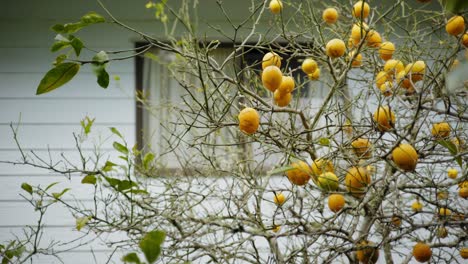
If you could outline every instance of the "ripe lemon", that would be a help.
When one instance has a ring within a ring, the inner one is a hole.
[[[448,191],[446,190],[441,190],[443,191],[438,191],[436,197],[438,197],[436,198],[440,200],[444,200],[448,199],[449,195]]]
[[[255,109],[247,107],[248,108],[245,108],[241,111],[240,112],[238,116],[239,122],[239,127],[241,131],[247,134],[252,134],[256,132],[259,126],[260,121],[260,117],[258,113]]]
[[[414,171],[418,161],[418,155],[415,149],[409,144],[401,144],[393,150],[392,153],[393,160],[396,165],[401,169],[405,171]]]
[[[273,199],[274,203],[279,206],[283,205],[285,201],[285,199],[286,199],[284,194],[280,192],[278,193],[276,193]]]
[[[377,129],[383,132],[390,130],[394,126],[395,122],[395,114],[390,110],[388,106],[381,106],[374,112],[373,119],[376,124],[377,124]]]
[[[461,198],[468,198],[468,187],[464,187],[459,189],[459,193],[458,193]]]
[[[411,206],[413,212],[421,212],[423,207],[423,204],[417,200],[413,202]]]
[[[283,75],[282,74],[281,70],[276,66],[271,65],[265,68],[262,73],[262,82],[265,88],[266,88],[272,92],[274,92],[281,84]]]
[[[402,223],[402,221],[400,217],[396,215],[393,215],[391,219],[391,221],[392,225],[396,227],[400,227]]]
[[[441,217],[445,217],[450,216],[452,212],[451,211],[450,209],[446,208],[440,208],[438,212],[439,216]]]
[[[415,82],[422,80],[423,77],[425,72],[426,65],[424,61],[419,60],[419,61],[414,62],[411,67],[405,67],[405,72],[408,73],[412,72],[412,80]]]
[[[379,89],[383,95],[387,97],[392,95],[393,93],[393,83],[387,81],[379,87]]]
[[[330,172],[334,173],[334,168],[333,163],[329,160],[320,158],[315,160],[314,160],[311,166],[312,172],[314,175],[318,177],[320,175],[326,172]]]
[[[278,90],[277,89],[274,93],[274,101],[277,106],[283,107],[287,106],[290,102],[292,98],[292,97],[291,93],[287,93],[283,94]]]
[[[468,248],[466,247],[462,248],[460,250],[460,256],[464,259],[468,259]]]
[[[381,43],[382,43],[382,39],[380,35],[377,31],[374,30],[370,30],[367,36],[367,44],[369,47],[373,47],[376,48],[380,47]]]
[[[318,180],[317,185],[322,189],[328,191],[334,191],[338,189],[339,183],[338,177],[332,172],[324,172],[326,173],[322,173],[318,178]]]
[[[331,39],[326,45],[326,53],[329,57],[336,58],[343,56],[345,52],[346,47],[344,42],[342,40],[338,39]]]
[[[452,179],[456,179],[458,175],[458,171],[456,169],[452,168],[450,168],[449,170],[448,168],[447,174],[448,172],[448,177]]]
[[[282,79],[281,83],[277,90],[279,93],[284,94],[290,93],[294,90],[295,86],[295,83],[294,79],[290,76],[283,76]]]
[[[355,140],[351,143],[351,147],[352,146],[354,152],[358,158],[366,159],[371,157],[372,155],[371,146],[372,148],[372,146],[368,139],[364,138],[359,138]]]
[[[329,24],[334,24],[338,20],[339,14],[338,16],[338,11],[334,8],[328,8],[323,11],[322,17],[325,22]]]
[[[271,0],[269,6],[270,10],[273,14],[277,14],[280,13],[283,7],[283,5],[281,1],[279,0]]]
[[[391,59],[395,50],[395,45],[391,42],[388,41],[384,42],[380,45],[379,54],[382,59],[386,61]]]
[[[441,123],[437,123],[433,124],[433,126],[431,132],[434,137],[438,139],[443,138],[445,138],[449,136],[451,131],[450,125],[446,122],[439,122]]]
[[[311,80],[318,80],[320,78],[320,74],[321,72],[319,68],[317,68],[312,74],[308,74],[308,78]]]
[[[353,59],[352,62],[352,67],[360,67],[362,63],[362,55],[360,53],[356,55],[354,59],[353,58],[356,52],[357,51],[351,51],[349,54],[349,58],[350,60]]]
[[[409,78],[406,78],[406,75],[404,71],[400,72],[396,75],[396,80],[397,84],[404,88],[408,90],[412,88],[413,88],[412,84]]]
[[[328,198],[328,206],[331,211],[336,213],[337,212],[341,210],[344,207],[345,203],[345,199],[343,195],[339,194],[331,194]]]
[[[461,16],[456,15],[458,16],[453,16],[453,17],[449,19],[446,25],[446,30],[448,34],[455,36],[457,36],[461,34],[465,31],[465,27],[464,18]]]
[[[263,70],[267,67],[272,65],[277,67],[280,68],[281,66],[281,58],[277,53],[273,52],[268,52],[263,56],[262,63],[262,68]]]
[[[316,61],[311,58],[308,58],[304,60],[301,66],[302,71],[307,74],[312,74],[318,67],[318,65]]]
[[[352,15],[357,18],[363,19],[367,18],[370,12],[370,7],[368,3],[361,1],[356,2],[353,7]]]
[[[312,171],[309,165],[303,161],[299,161],[291,164],[292,169],[286,172],[286,174],[290,182],[293,184],[301,186],[307,184],[307,183],[310,179],[310,174],[311,176]]]
[[[353,25],[351,32],[351,37],[355,46],[357,46],[361,40],[362,39],[364,38],[369,30],[369,28],[367,24],[362,22],[363,23],[357,23]]]
[[[468,187],[468,181],[466,180],[461,182],[458,184],[459,189],[460,188]]]
[[[380,88],[384,83],[388,81],[392,81],[391,75],[384,71],[381,71],[376,75],[375,82],[378,88]]]
[[[387,61],[384,66],[384,71],[388,73],[392,76],[393,76],[397,73],[404,71],[405,67],[403,63],[401,61],[393,59],[391,59]]]
[[[419,262],[425,262],[429,261],[432,255],[432,252],[430,246],[424,243],[420,242],[413,247],[413,255],[415,259]]]
[[[361,197],[365,194],[365,190],[367,186],[371,183],[371,178],[367,170],[363,167],[351,167],[347,172],[346,176],[345,177],[345,184],[348,190],[353,196],[357,197]]]
[[[280,231],[281,227],[280,225],[274,225],[272,229],[272,231],[276,233]]]
[[[468,47],[468,32],[467,32],[463,34],[462,39],[462,43],[467,49]]]
[[[361,263],[371,264],[376,263],[379,257],[379,251],[374,244],[374,243],[366,241],[363,241],[358,244],[359,247],[365,247],[356,251],[356,257],[360,262]]]

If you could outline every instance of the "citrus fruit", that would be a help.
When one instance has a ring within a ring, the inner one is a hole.
[[[373,263],[371,264],[376,263],[379,257],[379,252],[374,243],[366,241],[363,241],[358,244],[359,247],[364,247],[361,249],[357,250],[356,254],[356,258],[360,261],[359,262],[368,264]]]
[[[262,75],[262,80],[263,86],[272,92],[273,92],[281,85],[282,79],[282,75],[283,77],[281,70],[276,66],[270,65],[272,66],[268,66],[263,70]]]
[[[388,41],[384,42],[380,45],[379,54],[382,59],[386,61],[392,58],[393,54],[395,51],[395,47],[393,43]]]
[[[258,113],[255,109],[247,107],[248,108],[245,108],[241,111],[240,112],[238,116],[239,122],[239,127],[241,131],[247,134],[252,134],[256,132],[259,126],[260,121],[260,117]]]
[[[436,233],[437,237],[441,238],[445,238],[449,235],[448,234],[447,228],[446,228],[442,226],[443,227],[440,227],[438,228]]]
[[[379,87],[379,89],[383,95],[387,97],[392,95],[393,93],[393,83],[387,81]]]
[[[451,213],[452,213],[450,209],[446,208],[439,208],[438,215],[442,217],[446,217],[451,215]]]
[[[278,67],[278,68],[281,67],[281,58],[277,53],[273,52],[268,52],[263,56],[262,63],[262,69],[264,69],[269,66],[273,66],[271,65]]]
[[[323,12],[322,17],[325,22],[329,24],[333,24],[338,20],[339,14],[338,16],[338,11],[334,8],[326,8]]]
[[[432,253],[430,246],[424,243],[420,242],[413,247],[413,255],[415,259],[419,262],[426,262],[430,260]]]
[[[370,30],[367,35],[367,45],[370,47],[379,48],[382,42],[382,39],[380,35],[377,31],[373,30]]]
[[[319,158],[319,159],[314,160],[311,166],[312,172],[315,176],[318,176],[326,172],[333,172],[334,174],[334,167],[331,161],[326,159]]]
[[[273,14],[277,14],[280,13],[283,7],[283,5],[281,1],[279,0],[271,0],[269,6],[270,10]]]
[[[461,16],[457,15],[452,17],[448,20],[448,21],[446,25],[446,30],[448,34],[455,36],[457,36],[461,34],[465,31],[465,25],[464,18]]]
[[[462,187],[464,188],[460,188],[458,193],[459,195],[459,197],[464,198],[468,198],[468,187]]]
[[[433,126],[431,132],[434,137],[438,139],[443,138],[445,138],[449,136],[451,131],[450,125],[446,122],[439,122],[441,123],[437,123],[433,124]]]
[[[289,180],[292,184],[299,185],[299,186],[304,185],[310,180],[310,176],[312,172],[311,168],[310,167],[307,163],[302,161],[301,161],[296,162],[291,164],[292,169],[286,172],[286,174]]]
[[[398,216],[397,215],[393,215],[391,219],[391,221],[392,225],[396,227],[400,227],[402,223],[402,219]]]
[[[395,114],[390,110],[388,106],[381,106],[374,112],[373,119],[374,121],[377,125],[377,129],[383,132],[390,130],[394,125],[395,123]]]
[[[422,203],[417,200],[413,202],[411,206],[413,212],[418,212],[422,211],[423,205]]]
[[[452,179],[456,179],[458,175],[458,171],[456,169],[452,168],[450,168],[449,170],[448,168],[447,174],[448,172],[448,177]]]
[[[356,51],[351,51],[349,54],[349,58],[350,60],[353,59],[352,62],[352,67],[360,67],[362,63],[362,55],[360,53],[355,56]],[[354,60],[353,58],[354,56]]]
[[[405,171],[413,171],[416,167],[418,160],[418,155],[415,149],[409,144],[401,144],[393,150],[392,153],[393,160],[396,165],[401,169]]]
[[[367,31],[369,31],[369,28],[367,24],[362,22],[363,23],[357,23],[352,26],[351,33],[351,37],[355,46],[357,46],[361,40],[362,39],[367,35]]]
[[[283,205],[285,201],[285,199],[286,199],[284,194],[280,192],[278,193],[276,193],[273,199],[274,203],[279,206]]]
[[[359,138],[355,140],[351,143],[351,147],[352,146],[354,152],[358,158],[366,159],[371,157],[372,156],[371,147],[372,146],[368,139],[364,138]]]
[[[403,63],[401,61],[393,59],[391,59],[387,61],[384,66],[384,71],[388,73],[392,76],[399,72],[404,71],[405,68]]]
[[[354,17],[363,19],[368,17],[368,16],[370,12],[370,7],[368,3],[361,1],[359,1],[355,3],[353,7],[352,14]]]
[[[291,93],[287,93],[283,94],[278,90],[277,89],[274,93],[274,101],[276,105],[280,107],[284,107],[288,105],[290,102],[292,98],[292,94]]]
[[[279,93],[284,94],[290,93],[294,90],[295,86],[295,83],[294,79],[290,76],[283,76],[282,79],[281,83],[277,90]]]
[[[385,82],[390,81],[392,80],[391,75],[384,71],[380,71],[376,76],[375,81],[378,88],[380,88]]]
[[[342,40],[338,39],[331,39],[326,45],[326,54],[330,57],[335,58],[343,56],[345,52],[346,47],[344,42]]]
[[[344,207],[345,203],[345,199],[343,195],[339,194],[331,194],[328,199],[328,206],[331,211],[336,213],[337,212],[341,210]]]
[[[308,74],[308,78],[311,80],[318,80],[320,77],[320,70],[318,67],[312,74]]]
[[[339,183],[338,177],[332,172],[326,172],[319,175],[317,181],[318,179],[317,185],[322,189],[328,191],[334,191],[338,189]]]
[[[312,74],[318,67],[318,65],[316,61],[310,58],[308,58],[304,60],[301,66],[302,71],[307,74]]]
[[[468,48],[468,32],[467,32],[463,34],[462,39],[462,41],[461,39],[463,45],[467,48]]]
[[[348,190],[352,195],[356,197],[360,197],[364,195],[366,187],[371,183],[371,178],[367,170],[363,167],[351,167],[347,172],[346,176],[345,177],[345,184]]]
[[[465,248],[461,248],[460,251],[460,256],[464,259],[468,259],[468,249],[466,246]]]

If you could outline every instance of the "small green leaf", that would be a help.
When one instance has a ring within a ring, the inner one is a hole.
[[[108,87],[110,78],[108,73],[107,72],[103,66],[96,74],[97,74],[97,82],[102,88],[106,88]]]
[[[442,140],[437,140],[437,143],[444,147],[454,156],[455,156],[458,154],[458,150],[456,145],[450,141]],[[462,167],[462,158],[459,156],[455,158],[456,162]]]
[[[95,118],[92,119],[87,116],[82,120],[81,119],[80,123],[83,129],[85,134],[87,135],[91,132],[91,128],[95,120]]]
[[[37,88],[36,95],[44,94],[56,89],[70,81],[78,72],[80,68],[80,64],[76,63],[63,63],[58,65],[46,73],[42,80]]]
[[[149,194],[148,191],[140,189],[133,189],[128,192],[134,194],[139,195],[147,195]]]
[[[82,179],[81,183],[84,184],[89,184],[96,185],[96,180],[97,180],[95,175],[87,175]]]
[[[50,47],[51,52],[55,52],[67,47],[70,45],[70,42],[66,41],[56,41],[51,47],[51,49]]]
[[[118,184],[117,188],[119,192],[120,191],[124,191],[132,188],[137,186],[137,184],[135,182],[127,180],[121,180]]]
[[[113,145],[114,149],[115,149],[120,152],[126,155],[128,154],[128,150],[127,147],[117,142],[114,142]]]
[[[54,66],[56,66],[60,64],[66,59],[67,59],[67,55],[65,54],[60,54],[60,55],[56,57],[55,61],[53,63]]]
[[[86,216],[82,217],[76,218],[76,227],[79,232],[91,219],[91,217],[89,216]]]
[[[92,24],[101,23],[105,22],[105,18],[95,12],[89,12],[81,18],[81,22],[87,24],[87,25]]]
[[[113,187],[117,187],[121,181],[121,180],[114,178],[109,177],[105,177],[106,180],[109,184],[110,185]]]
[[[155,262],[159,256],[161,252],[161,246],[163,242],[165,239],[165,233],[162,231],[158,230],[154,230],[146,234],[140,242],[139,245],[140,248],[144,254],[148,262],[151,263]]]
[[[319,144],[323,146],[330,146],[330,140],[327,138],[320,138],[319,140]]]
[[[54,186],[60,183],[58,182],[54,182],[50,184],[45,188],[45,191],[47,191]]]
[[[130,253],[122,257],[122,261],[125,263],[130,263],[141,264],[141,262],[138,256],[135,252],[131,252],[133,253]]]
[[[112,171],[110,170],[114,169],[112,168],[118,164],[116,164],[110,161],[107,161],[101,170],[105,172]]]
[[[146,153],[143,159],[143,165],[144,169],[148,169],[149,166],[152,161],[154,160],[155,156],[153,153],[149,152],[147,153]]]
[[[65,28],[63,24],[55,24],[51,29],[57,33],[61,33],[63,32]]]
[[[282,173],[293,169],[293,167],[289,166],[283,166],[285,167],[280,167],[272,170],[268,172],[269,175],[280,174]]]
[[[109,129],[110,129],[112,133],[123,139],[123,137],[119,131],[114,127],[110,127]]]
[[[30,194],[32,195],[33,190],[32,186],[27,183],[22,183],[21,186],[22,189],[26,191]]]
[[[70,35],[70,44],[74,50],[77,57],[79,56],[81,51],[84,46],[83,42],[78,38],[72,35]]]
[[[66,193],[66,192],[70,190],[70,188],[64,188],[66,189],[62,190],[62,192],[58,193],[52,193],[52,196],[56,199],[58,200],[61,196],[64,196],[62,195]]]

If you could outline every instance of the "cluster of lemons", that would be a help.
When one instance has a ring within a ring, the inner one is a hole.
[[[359,21],[352,26],[351,35],[348,41],[348,60],[351,67],[360,67],[362,62],[362,55],[356,52],[364,44],[371,48],[378,49],[379,56],[384,62],[383,70],[377,73],[375,81],[378,90],[386,97],[392,96],[401,87],[407,96],[415,93],[415,84],[423,79],[426,71],[426,63],[420,60],[405,64],[400,60],[393,58],[396,48],[393,42],[383,40],[378,32],[367,25],[364,21],[369,15],[371,10],[369,4],[360,0],[353,5],[352,14]],[[337,213],[345,208],[346,200],[344,195],[337,192],[339,188],[339,180],[334,171],[334,167],[331,161],[324,158],[320,158],[313,161],[310,165],[303,161],[298,161],[291,163],[286,175],[292,184],[300,186],[306,185],[311,179],[322,190],[329,193],[328,206],[332,212]],[[294,79],[290,76],[283,76],[281,69],[281,57],[274,52],[269,52],[263,57],[262,66],[262,82],[264,87],[274,93],[273,97],[276,106],[285,107],[290,103],[295,86]],[[360,166],[354,166],[348,169],[345,176],[344,184],[350,195],[356,198],[362,198],[371,182],[375,168],[370,165],[366,167]],[[418,155],[416,150],[411,144],[401,143],[393,149],[391,157],[393,162],[400,170],[408,172],[414,171],[418,163]],[[374,126],[380,132],[384,133],[393,129],[396,121],[396,117],[390,106],[379,106],[373,115]],[[240,130],[246,134],[254,134],[258,129],[260,122],[260,116],[255,109],[247,107],[238,114]],[[465,22],[462,16],[454,16],[448,20],[445,30],[449,35],[456,36],[468,47],[468,34],[465,30]],[[357,259],[364,263],[375,263],[379,256],[377,247],[371,241],[362,241],[358,244]],[[358,159],[367,159],[372,157],[372,144],[367,138],[359,138],[350,143],[354,153]],[[325,54],[332,59],[341,57],[345,55],[346,45],[342,39],[332,39],[325,46]],[[312,58],[305,58],[300,69],[307,74],[310,80],[317,80],[320,76],[320,69],[316,61]],[[414,258],[420,262],[428,262],[433,252],[428,244],[420,242],[414,246],[413,251]],[[451,130],[450,125],[446,122],[434,123],[431,132],[434,139],[446,139],[450,136]],[[330,25],[338,22],[339,14],[335,8],[326,8],[322,14],[323,21]],[[279,14],[284,7],[280,0],[271,0],[269,6],[270,11],[274,14]],[[459,184],[459,197],[468,198],[468,181]],[[274,195],[273,202],[281,207],[287,199],[283,193],[279,192]],[[412,210],[416,213],[423,211],[423,204],[417,199],[411,206]],[[450,217],[451,211],[447,208],[439,208],[438,213],[439,217]],[[458,173],[457,169],[448,169],[448,178],[456,179]],[[437,231],[439,237],[447,237],[447,231],[445,227],[441,227]],[[401,226],[401,219],[397,216],[392,216],[392,225]],[[463,258],[468,258],[468,248],[461,248],[460,253]],[[454,137],[453,144],[460,146],[458,139]],[[278,231],[280,226],[275,226],[272,231]],[[423,3],[428,0],[418,0]]]

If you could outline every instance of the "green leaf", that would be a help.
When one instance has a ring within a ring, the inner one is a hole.
[[[151,263],[155,262],[159,256],[161,252],[161,246],[163,242],[165,239],[165,233],[162,231],[158,230],[154,230],[146,234],[140,242],[139,245],[140,248],[144,254],[148,262]]]
[[[123,137],[119,131],[114,127],[110,127],[109,129],[110,129],[112,133],[123,139]]]
[[[116,164],[110,161],[106,161],[106,162],[102,169],[101,170],[105,172],[112,171],[110,170],[114,169],[112,168],[118,164]]]
[[[87,135],[91,132],[91,128],[95,120],[95,118],[92,119],[87,116],[82,120],[81,119],[80,123],[83,129],[85,134]]]
[[[50,184],[45,188],[45,191],[47,191],[54,186],[60,183],[58,182],[54,182]]]
[[[61,196],[64,196],[62,195],[66,193],[66,192],[70,190],[70,188],[64,188],[66,189],[62,190],[62,192],[58,193],[52,193],[52,196],[56,199],[58,200]]]
[[[110,185],[113,187],[117,187],[121,181],[118,179],[109,177],[105,177],[106,180],[109,184]]]
[[[22,189],[26,191],[30,194],[32,195],[33,190],[32,186],[27,183],[22,183],[21,186]]]
[[[56,41],[51,47],[51,49],[50,47],[51,52],[55,52],[64,48],[68,47],[70,44],[70,42],[68,41]]]
[[[126,180],[122,180],[118,183],[117,187],[118,191],[123,191],[133,188],[131,187],[135,187],[138,185],[132,181]]]
[[[128,192],[134,194],[139,195],[147,195],[149,194],[148,191],[140,189],[133,189]]]
[[[86,216],[82,217],[76,218],[76,227],[79,232],[91,219],[91,217],[89,216]]]
[[[55,61],[53,63],[54,66],[56,66],[60,64],[66,59],[67,59],[67,55],[65,54],[60,54],[60,55],[56,57]]]
[[[135,252],[131,252],[133,253],[130,253],[122,257],[122,261],[125,263],[132,263],[141,264],[141,262],[138,256]]]
[[[78,72],[80,68],[80,64],[76,63],[63,63],[58,65],[46,73],[42,80],[37,88],[36,95],[44,94],[56,89],[70,81]]]
[[[293,167],[289,166],[283,166],[285,167],[280,167],[272,170],[268,172],[269,175],[280,174],[287,171],[294,169]]]
[[[468,1],[464,0],[442,0],[443,5],[445,9],[455,14],[458,13],[459,13],[465,9],[468,8]]]
[[[115,149],[120,152],[126,155],[128,154],[128,150],[127,147],[117,142],[114,142],[113,145],[114,149]]]
[[[88,25],[92,24],[101,23],[105,22],[105,18],[95,12],[89,12],[81,18],[81,22]]]
[[[319,140],[319,144],[323,146],[330,146],[330,140],[327,138],[320,138]]]
[[[55,24],[51,29],[56,32],[59,33],[63,32],[65,28],[64,25],[60,24]]]
[[[78,31],[84,27],[88,25],[88,24],[80,22],[78,22],[76,23],[58,24],[54,25],[51,29],[57,33],[64,34],[70,34],[74,33]]]
[[[450,141],[442,140],[437,140],[437,143],[444,147],[454,156],[455,156],[458,154],[458,150],[456,145]],[[456,162],[458,163],[461,168],[462,166],[462,158],[459,156],[455,158]]]
[[[81,51],[84,46],[83,42],[78,38],[72,35],[70,35],[70,44],[74,50],[77,57],[79,56]]]
[[[106,88],[108,87],[110,78],[108,73],[107,72],[103,66],[96,74],[97,74],[97,82],[102,88]]]
[[[97,180],[95,175],[87,175],[82,179],[81,183],[84,184],[89,184],[96,185],[96,180]]]
[[[154,160],[155,156],[153,153],[149,152],[147,153],[146,153],[143,159],[143,165],[144,169],[148,169],[149,166],[152,161]]]

